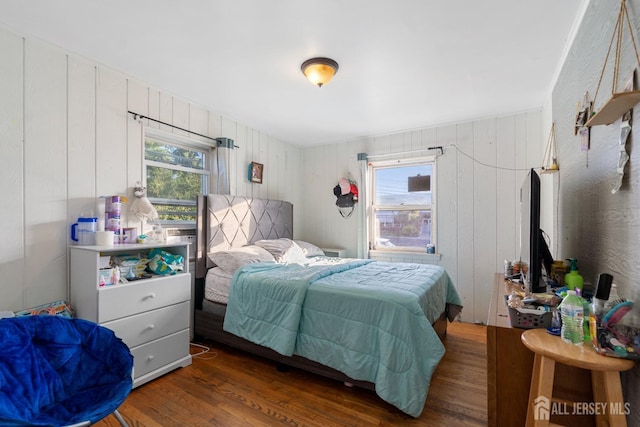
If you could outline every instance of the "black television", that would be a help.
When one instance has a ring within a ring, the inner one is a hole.
[[[532,293],[538,293],[545,292],[547,288],[542,272],[542,267],[549,275],[553,259],[545,239],[544,234],[540,227],[540,178],[533,168],[527,175],[521,187],[520,194],[521,222],[520,227],[521,233],[520,246],[520,260],[528,264],[528,270],[526,274],[522,270],[522,278],[523,282]]]

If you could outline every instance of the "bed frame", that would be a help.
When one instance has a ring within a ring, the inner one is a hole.
[[[350,378],[341,372],[300,356],[284,356],[268,348],[255,344],[223,330],[223,323],[226,305],[212,302],[204,299],[204,289],[206,273],[209,268],[213,267],[207,257],[207,253],[241,247],[262,239],[293,238],[293,207],[291,203],[277,200],[257,199],[226,195],[208,195],[198,197],[195,284],[195,338],[200,339],[207,339],[275,361],[281,370],[292,367],[301,369],[350,384],[373,390],[375,386],[372,382],[358,381]],[[433,326],[441,339],[446,335],[447,321],[447,313],[443,313]]]

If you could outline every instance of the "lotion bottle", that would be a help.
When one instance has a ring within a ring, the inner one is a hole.
[[[584,282],[583,278],[579,273],[577,266],[577,259],[573,258],[569,258],[566,260],[570,262],[570,272],[565,275],[565,283],[569,290],[579,289],[582,290],[583,288],[583,282]]]

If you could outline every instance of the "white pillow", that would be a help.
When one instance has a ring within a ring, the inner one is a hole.
[[[303,253],[306,257],[323,256],[325,255],[323,250],[316,246],[308,242],[299,240],[294,240],[295,243],[302,249]]]
[[[226,272],[232,274],[241,266],[251,263],[269,261],[275,261],[274,257],[266,250],[258,246],[251,245],[226,251],[213,252],[208,254],[209,260]]]
[[[290,239],[284,238],[278,239],[255,241],[255,245],[259,246],[270,252],[278,263],[291,263],[304,264],[308,262],[301,248],[295,242]]]

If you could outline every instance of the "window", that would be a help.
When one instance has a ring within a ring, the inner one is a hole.
[[[161,133],[153,130],[145,130],[144,161],[147,192],[147,196],[158,212],[160,221],[175,224],[181,222],[195,222],[196,216],[196,200],[198,195],[207,193],[210,173],[210,158],[211,147],[207,144],[174,135]]]
[[[371,211],[371,248],[381,250],[398,250],[425,251],[426,246],[435,243],[434,234],[433,176],[434,172],[434,164],[432,159],[421,159],[419,160],[371,163],[372,200]]]

